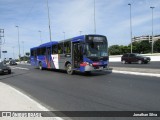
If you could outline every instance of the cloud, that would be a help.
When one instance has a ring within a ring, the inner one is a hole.
[[[109,45],[116,44],[120,44],[127,45],[130,41],[130,27],[129,8],[128,3],[132,3],[132,17],[133,35],[149,34],[151,30],[151,11],[150,6],[155,6],[154,13],[154,29],[155,33],[159,33],[160,29],[159,18],[160,20],[160,1],[156,0],[141,0],[137,1],[133,0],[113,0],[115,1],[107,0],[96,0],[96,22],[97,34],[102,34],[108,36]],[[16,25],[18,25],[20,30],[20,42],[22,47],[22,41],[24,41],[24,45],[25,51],[29,51],[30,48],[36,46],[40,44],[40,36],[38,31],[41,30],[41,33],[43,42],[48,42],[49,40],[48,17],[46,0],[11,0],[1,0],[1,4],[0,9],[1,13],[0,16],[1,18],[0,27],[5,29],[5,34],[6,44],[2,47],[8,50],[8,56],[12,56],[13,46],[15,46],[15,53],[18,53],[17,32]],[[94,19],[93,6],[94,0],[48,0],[49,4],[51,25],[52,36],[52,40],[57,41],[63,39],[63,32],[65,32],[65,37],[70,38],[79,35],[79,31],[83,31],[82,34],[90,34],[94,33]]]

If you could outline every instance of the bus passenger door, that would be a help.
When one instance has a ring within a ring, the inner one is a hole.
[[[81,46],[80,42],[76,42],[74,43],[73,44],[72,52],[73,50],[72,54],[73,52],[72,60],[73,58],[73,68],[80,68],[80,63],[83,62],[83,55],[82,44]]]
[[[47,65],[47,68],[51,68],[51,47],[47,47],[46,50],[46,57],[45,61]]]

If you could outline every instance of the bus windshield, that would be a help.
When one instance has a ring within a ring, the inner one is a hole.
[[[95,36],[88,36],[86,40],[86,56],[89,57],[104,57],[108,55],[107,47],[108,45],[107,46],[107,41],[106,37],[98,36],[99,37]]]

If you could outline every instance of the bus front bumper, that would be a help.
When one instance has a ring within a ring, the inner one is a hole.
[[[108,66],[107,65],[103,66],[92,66],[88,65],[86,66],[85,67],[85,71],[103,71],[108,70]]]

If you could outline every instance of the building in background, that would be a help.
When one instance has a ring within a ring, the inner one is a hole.
[[[132,42],[138,41],[142,41],[149,40],[147,41],[152,42],[152,35],[142,35],[144,36],[140,36],[134,37],[132,38]],[[156,40],[160,40],[160,35],[154,35],[153,38],[153,42],[158,41]]]

